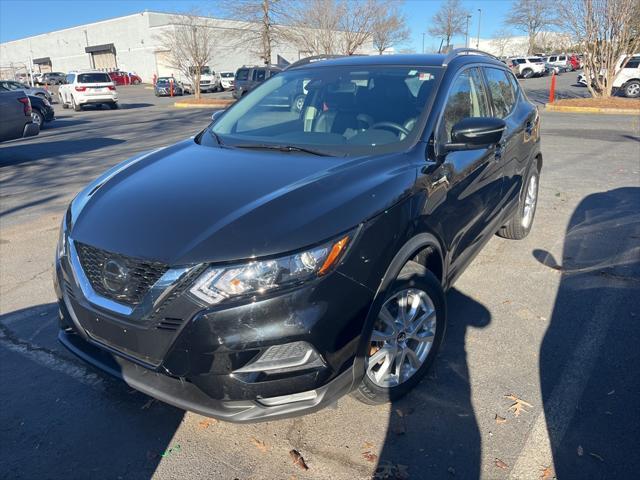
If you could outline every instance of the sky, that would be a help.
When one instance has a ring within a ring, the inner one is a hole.
[[[215,16],[222,2],[231,0],[0,0],[0,42],[8,41],[92,22],[149,10],[177,13],[191,10],[195,7],[201,11]],[[512,2],[507,0],[463,0],[462,5],[472,14],[469,27],[470,38],[476,38],[478,34],[478,8],[482,10],[480,25],[480,38],[490,38],[498,31],[504,28],[503,20]],[[442,2],[438,0],[405,0],[403,8],[411,34],[411,41],[399,48],[408,48],[420,53],[423,45],[423,32],[427,32],[431,18],[438,9]],[[441,40],[426,33],[424,37],[425,51],[433,51],[438,49]],[[453,44],[464,44],[465,39],[463,35],[455,38]]]

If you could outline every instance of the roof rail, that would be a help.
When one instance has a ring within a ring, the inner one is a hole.
[[[290,64],[285,67],[285,69],[289,69],[309,64],[314,62],[331,59],[340,58],[347,56],[348,55],[324,54],[316,55],[303,58]]]
[[[496,56],[487,52],[478,49],[470,48],[458,48],[450,51],[445,58],[442,65],[446,66],[453,60],[457,57],[464,54],[476,54],[485,55],[490,57],[496,60],[500,61],[500,59]]]

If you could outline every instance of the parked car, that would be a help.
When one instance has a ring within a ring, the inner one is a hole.
[[[113,109],[118,109],[118,96],[115,85],[107,73],[99,71],[81,71],[69,73],[64,84],[60,86],[58,93],[63,108],[72,108],[76,111],[81,111],[84,106],[91,104],[99,106],[106,105]]]
[[[574,71],[578,70],[582,68],[582,60],[579,55],[572,54],[569,58],[569,65],[573,71]]]
[[[235,81],[233,97],[237,99],[243,96],[270,78],[282,71],[280,67],[273,65],[268,65],[264,66],[244,66],[237,70],[235,76]]]
[[[61,72],[49,72],[42,75],[41,80],[42,84],[51,85],[61,85],[65,83],[67,75]]]
[[[173,96],[182,96],[184,92],[182,86],[176,81],[171,77],[161,77],[158,78],[154,87],[154,92],[155,96],[170,96],[172,93],[171,82],[173,82]]]
[[[234,72],[224,71],[219,72],[220,78],[220,85],[223,90],[229,90],[233,88],[234,86],[234,80],[235,76]]]
[[[615,65],[615,70],[617,73],[614,78],[612,84],[614,91],[619,92],[624,96],[631,98],[636,98],[640,97],[640,54],[636,54],[631,56],[627,55],[622,55],[617,61]],[[587,86],[587,75],[583,72],[577,75],[577,84]],[[607,72],[603,70],[598,74],[602,77]],[[595,75],[592,75],[591,79],[595,79]]]
[[[28,95],[33,95],[41,97],[46,99],[50,102],[54,101],[53,100],[51,93],[45,89],[36,87],[30,87],[30,86],[20,82],[8,80],[0,80],[0,85],[8,90],[13,90],[22,91]]]
[[[3,120],[0,123],[0,142],[26,137],[34,136],[39,133],[39,126],[32,121],[32,108],[28,97],[22,90],[9,90],[0,85],[0,116]]]
[[[509,59],[511,70],[516,76],[524,78],[530,78],[536,76],[542,76],[546,73],[544,61],[539,57],[517,57]]]
[[[59,341],[82,359],[125,380],[132,387],[181,408],[239,423],[317,411],[349,391],[369,405],[398,399],[418,384],[436,358],[447,324],[446,291],[495,232],[508,239],[523,239],[533,226],[542,161],[539,139],[539,114],[506,66],[495,58],[461,49],[445,55],[408,55],[347,57],[288,68],[225,111],[213,113],[213,123],[195,136],[171,146],[135,156],[105,173],[77,195],[64,216],[55,262],[55,287],[60,309]],[[293,84],[305,84],[308,96],[300,113],[268,106]]]
[[[625,96],[631,98],[636,98],[640,97],[640,54],[637,54],[630,57],[626,55],[619,59],[616,66],[618,72],[614,80],[613,85],[614,89],[621,92]]]
[[[44,128],[45,124],[55,120],[55,112],[50,102],[46,98],[38,97],[40,96],[28,95],[32,109],[31,116],[33,122],[37,124],[41,130]]]
[[[571,69],[571,65],[569,61],[570,58],[571,57],[565,54],[559,54],[561,55],[555,54],[557,55],[552,55],[542,58],[545,63],[556,66],[563,69],[564,72],[568,69]]]
[[[549,74],[554,73],[557,75],[561,74],[561,73],[566,71],[566,68],[560,67],[560,66],[548,63],[545,62],[545,68],[546,74]]]
[[[133,73],[118,71],[114,71],[107,73],[115,85],[137,85],[142,83],[141,77]]]

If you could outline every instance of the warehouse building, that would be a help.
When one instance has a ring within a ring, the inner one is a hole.
[[[167,52],[158,38],[165,30],[173,28],[177,17],[173,14],[147,11],[65,29],[0,44],[0,78],[14,78],[29,71],[29,65],[34,72],[65,72],[82,69],[121,70],[137,73],[145,82],[151,82],[154,75],[165,76],[173,73],[166,63]],[[242,65],[258,64],[263,62],[259,55],[246,45],[237,45],[241,29],[248,27],[245,22],[207,17],[206,21],[215,32],[214,54],[210,66],[215,71],[234,71]],[[310,54],[287,42],[281,42],[273,48],[271,62],[283,64],[295,61]],[[369,45],[359,53],[373,53],[373,45]]]

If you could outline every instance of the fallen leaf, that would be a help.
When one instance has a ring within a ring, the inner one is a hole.
[[[218,422],[216,421],[218,420],[214,419],[207,418],[202,420],[198,423],[199,428],[203,429],[207,429],[210,426]]]
[[[251,443],[262,452],[265,453],[268,451],[268,447],[265,442],[258,439],[254,437],[251,437]]]
[[[593,452],[589,452],[589,455],[597,459],[602,462],[604,462],[605,461],[603,457],[598,454]]]
[[[367,441],[365,441],[362,447],[363,450],[369,450],[375,447],[375,444],[371,442]]]
[[[515,402],[510,406],[508,410],[512,412],[516,417],[523,413],[527,413],[525,407],[529,408],[533,408],[533,406],[527,402],[519,398],[513,394],[509,394],[504,397]]]
[[[506,418],[502,417],[497,414],[495,414],[495,422],[498,424],[503,424],[507,422]]]
[[[367,451],[362,453],[363,458],[368,461],[373,463],[374,462],[376,461],[378,457],[377,455],[370,452],[371,451]]]
[[[168,456],[173,453],[178,453],[181,449],[181,448],[180,444],[176,444],[175,446],[168,449],[163,452],[163,453],[159,455],[164,458]]]
[[[556,477],[555,476],[552,468],[548,466],[541,466],[542,470],[540,478],[542,480],[551,480]]]
[[[508,466],[505,462],[498,458],[495,458],[494,463],[496,467],[503,469],[507,469],[508,467]]]
[[[296,449],[292,449],[289,453],[293,461],[293,464],[304,470],[308,470],[309,468],[306,463],[302,455]]]
[[[580,444],[577,448],[577,455],[581,457],[584,455],[584,450],[582,446]]]
[[[150,408],[156,401],[155,398],[150,398],[141,408],[141,410],[145,410]]]

